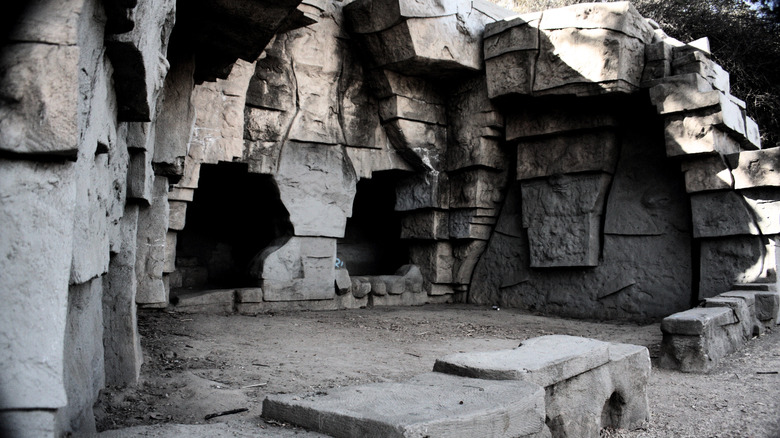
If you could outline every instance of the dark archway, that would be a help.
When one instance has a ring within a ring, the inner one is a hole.
[[[178,234],[176,268],[181,274],[183,287],[189,289],[206,289],[256,286],[256,280],[249,275],[249,264],[253,257],[277,238],[292,235],[292,228],[287,210],[281,202],[278,189],[271,176],[248,173],[246,163],[220,163],[216,165],[202,164],[200,171],[199,186],[195,193],[193,202],[188,205],[185,228]]]
[[[363,179],[358,182],[356,194],[353,204],[352,215],[347,221],[344,239],[339,239],[337,253],[339,258],[345,265],[351,275],[393,275],[399,267],[408,263],[408,244],[400,238],[402,213],[394,210],[396,198],[395,189],[400,176],[397,171],[374,172],[371,179]]]

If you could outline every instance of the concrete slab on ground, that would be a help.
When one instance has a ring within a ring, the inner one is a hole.
[[[544,387],[565,380],[609,362],[609,343],[591,339],[564,335],[549,335],[526,340],[516,349],[483,352],[461,353],[450,355],[436,361],[434,371],[474,378],[494,380],[519,380],[531,382]]]
[[[519,381],[506,382],[473,379],[437,373],[427,373],[399,383],[380,383],[340,388],[308,395],[273,395],[266,398],[263,404],[263,417],[291,423],[337,437],[477,437],[541,437],[550,436],[545,423],[544,388],[531,383]]]

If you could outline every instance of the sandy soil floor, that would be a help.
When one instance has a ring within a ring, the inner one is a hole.
[[[268,394],[326,391],[334,387],[384,381],[395,381],[430,371],[436,358],[450,353],[514,348],[524,339],[547,334],[566,334],[648,346],[652,358],[657,356],[661,335],[658,324],[640,325],[580,321],[532,315],[515,310],[453,305],[438,305],[412,308],[381,308],[328,312],[289,312],[251,316],[225,315],[195,315],[160,312],[139,312],[139,324],[146,361],[142,369],[142,382],[135,388],[106,388],[95,408],[99,430],[113,430],[100,435],[105,438],[139,436],[235,436],[321,436],[286,425],[264,421],[260,416],[264,397]],[[780,437],[780,327],[776,331],[750,341],[744,349],[724,360],[716,370],[706,375],[685,374],[654,367],[648,387],[652,417],[645,429],[634,431],[605,431],[604,436],[627,437]],[[206,415],[236,409],[247,411],[205,420]]]

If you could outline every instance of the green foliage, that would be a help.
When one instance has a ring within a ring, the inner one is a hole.
[[[658,22],[667,34],[684,42],[691,41],[706,36],[710,39],[713,56],[731,75],[732,94],[747,101],[748,112],[758,123],[761,130],[763,147],[780,146],[780,0],[757,0],[751,4],[741,0],[635,0],[634,4],[642,15]],[[581,0],[514,0],[514,9],[521,13],[586,2]]]

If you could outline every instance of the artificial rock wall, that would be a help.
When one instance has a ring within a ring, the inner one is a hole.
[[[230,301],[226,309],[249,313],[270,309],[320,309],[458,301],[516,307],[572,316],[641,319],[665,316],[729,289],[735,283],[777,283],[777,149],[761,149],[757,126],[745,113],[745,104],[729,94],[729,75],[713,62],[705,40],[684,44],[669,37],[625,2],[577,5],[518,17],[485,1],[328,0],[284,1],[189,1],[41,0],[22,12],[0,55],[0,224],[0,293],[4,304],[0,309],[0,420],[11,436],[51,436],[64,432],[87,433],[94,429],[91,407],[102,385],[135,383],[142,360],[136,325],[136,307],[168,307],[170,300],[213,288],[217,278],[242,281],[220,287]]]

